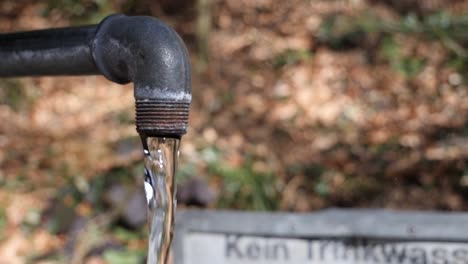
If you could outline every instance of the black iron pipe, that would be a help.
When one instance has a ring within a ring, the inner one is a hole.
[[[110,80],[120,83],[133,81],[135,86],[136,112],[136,122],[138,131],[147,135],[160,134],[172,135],[185,133],[187,128],[189,108],[191,100],[191,73],[187,49],[177,33],[161,21],[151,17],[142,16],[132,17],[121,15],[114,15],[107,18],[99,25],[93,45],[93,53],[96,64],[102,73]]]
[[[66,28],[4,34],[0,34],[0,76],[4,77],[21,76],[60,75],[80,75],[99,74],[99,71],[95,65],[92,55],[91,48],[91,42],[94,37],[97,26],[86,26],[88,27]]]
[[[46,30],[4,34],[0,34],[0,77],[5,77],[35,75],[67,75],[102,74],[111,81],[122,84],[133,81],[135,87],[134,91],[136,102],[136,123],[138,132],[144,136],[179,136],[186,133],[191,95],[191,73],[187,49],[177,33],[161,21],[152,17],[140,16],[130,17],[123,15],[112,15],[103,20],[99,25],[82,27]]]

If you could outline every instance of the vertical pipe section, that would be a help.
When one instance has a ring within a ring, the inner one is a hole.
[[[83,26],[85,27],[63,28],[23,32],[0,34],[0,77],[27,76],[68,75],[91,75],[100,73],[94,62],[91,46],[98,26]]]
[[[100,23],[93,45],[93,50],[95,61],[102,74],[112,81],[119,83],[133,82],[136,102],[136,121],[137,131],[144,136],[155,136],[178,137],[186,133],[191,99],[191,70],[188,52],[183,42],[176,32],[160,20],[152,17],[142,16],[133,17],[122,15],[112,15]]]

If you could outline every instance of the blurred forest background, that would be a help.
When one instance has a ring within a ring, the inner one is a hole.
[[[97,23],[108,14],[118,12],[159,17],[176,29],[187,43],[193,64],[193,94],[189,132],[182,140],[178,178],[178,208],[193,207],[307,212],[328,207],[371,207],[451,211],[468,210],[468,0],[228,0],[224,1],[212,0],[1,0],[0,5],[0,32],[5,32]],[[110,83],[101,76],[0,79],[0,263],[135,263],[144,258],[146,248],[145,205],[142,189],[142,150],[134,125],[133,88]]]

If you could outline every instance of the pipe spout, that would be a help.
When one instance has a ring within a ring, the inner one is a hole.
[[[163,135],[172,136],[182,135],[186,133],[191,95],[190,64],[187,50],[178,34],[161,21],[155,18],[142,16],[132,17],[121,15],[112,15],[99,24],[92,46],[93,56],[98,69],[110,80],[119,83],[134,82],[134,93],[136,101],[136,125],[139,133],[148,136],[159,136]]]
[[[160,136],[179,137],[186,133],[191,96],[191,73],[188,53],[184,44],[176,32],[161,21],[153,17],[139,16],[111,15],[96,26],[79,27],[4,34],[0,34],[0,77],[26,76],[102,74],[111,81],[122,84],[133,82],[136,105],[136,121],[137,131],[143,136]]]

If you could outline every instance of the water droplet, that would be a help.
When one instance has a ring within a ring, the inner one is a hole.
[[[147,203],[149,204],[151,200],[153,197],[153,193],[154,191],[150,183],[149,183],[145,181],[144,183],[144,187],[146,195]]]

